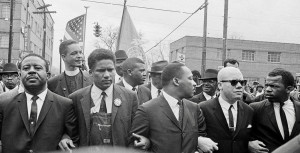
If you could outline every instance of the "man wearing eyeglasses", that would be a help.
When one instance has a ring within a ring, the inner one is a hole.
[[[249,142],[249,148],[252,153],[260,153],[271,152],[280,146],[284,144],[296,136],[300,133],[300,103],[292,98],[290,97],[290,93],[294,88],[294,84],[295,84],[293,75],[289,72],[281,68],[276,68],[270,72],[266,78],[265,89],[265,96],[267,99],[260,102],[251,103],[250,106],[254,109],[253,125],[251,137],[254,141]]]
[[[214,69],[207,69],[204,74],[204,76],[205,77],[198,79],[202,81],[202,92],[192,97],[190,100],[196,103],[198,103],[212,99],[216,97],[217,81],[217,77],[218,71]]]
[[[3,91],[6,92],[7,92],[14,89],[14,88],[18,88],[19,84],[19,79],[18,70],[17,66],[13,63],[6,63],[3,68],[3,71],[1,72],[0,73],[2,77],[2,80],[4,84]]]
[[[253,111],[250,106],[249,106],[242,101],[243,91],[243,86],[246,86],[247,81],[243,79],[243,76],[239,69],[232,67],[227,67],[220,70],[218,74],[218,87],[220,90],[220,96],[216,98],[203,102],[199,104],[205,118],[207,136],[213,140],[214,142],[218,143],[219,150],[213,153],[248,153],[248,142],[249,142],[252,119],[253,115]]]

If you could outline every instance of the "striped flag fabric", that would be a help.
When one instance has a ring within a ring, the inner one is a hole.
[[[84,29],[85,23],[84,25],[86,14],[84,14],[74,18],[67,22],[66,29],[64,37],[64,40],[72,39],[80,43],[81,45],[83,42],[84,33]]]

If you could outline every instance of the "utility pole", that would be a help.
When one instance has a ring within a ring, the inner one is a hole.
[[[9,37],[9,41],[8,56],[8,63],[11,63],[12,47],[13,43],[13,31],[12,33],[13,29],[13,16],[14,4],[14,0],[10,0],[10,22]]]
[[[62,59],[60,54],[59,53],[60,63],[59,73],[63,72],[61,71],[62,67]],[[60,39],[60,45],[63,41],[63,39]]]
[[[227,46],[227,34],[228,18],[228,0],[225,0],[224,9],[224,18],[223,33],[223,47],[222,62],[222,66],[226,58]]]
[[[56,11],[46,11],[46,8],[53,5],[50,4],[46,4],[37,8],[39,10],[43,9],[43,11],[37,12],[33,12],[33,14],[43,14],[44,16],[44,20],[43,29],[44,33],[43,38],[43,44],[42,57],[45,58],[46,42],[46,14],[49,13],[56,13]]]
[[[90,7],[88,6],[84,6],[86,10],[84,22],[84,29],[83,33],[84,31],[83,36],[83,53],[84,55],[85,47],[85,42],[86,32],[86,28],[87,14],[87,9]]]
[[[201,75],[203,76],[206,69],[206,56],[207,40],[206,42],[207,38],[207,14],[208,4],[208,0],[205,0],[205,5],[206,5],[204,9],[204,18],[203,33],[203,43],[202,47],[203,45],[202,50],[202,62]]]

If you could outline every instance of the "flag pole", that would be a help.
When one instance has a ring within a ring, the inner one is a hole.
[[[86,32],[86,28],[87,14],[87,9],[90,7],[88,6],[84,6],[86,10],[84,21],[84,25],[83,34],[83,53],[84,55],[85,47],[85,42]]]
[[[118,37],[116,47],[116,51],[119,50],[119,44],[120,40],[121,36],[120,38],[121,34],[121,31],[124,17],[125,10],[126,8],[126,4],[127,0],[124,0],[123,13],[122,12],[121,24],[120,24]]]

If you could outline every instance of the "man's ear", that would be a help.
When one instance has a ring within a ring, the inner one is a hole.
[[[131,69],[127,69],[126,72],[130,77],[132,74],[132,70]],[[124,73],[124,72],[123,71],[123,73]]]
[[[294,90],[294,87],[292,86],[288,86],[286,89],[287,93],[289,93]]]
[[[61,58],[64,59],[65,58],[65,54],[61,54]]]
[[[218,82],[218,88],[221,92],[222,88],[222,83],[220,82]]]
[[[173,83],[175,86],[179,86],[179,79],[177,78],[173,78]]]

